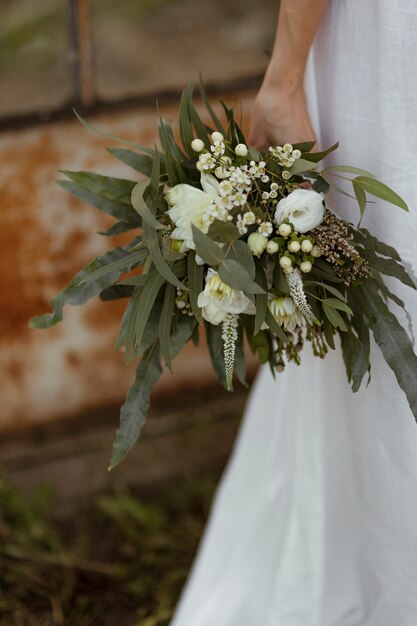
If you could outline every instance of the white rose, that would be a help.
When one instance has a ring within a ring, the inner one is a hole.
[[[296,189],[287,196],[278,202],[275,213],[275,221],[278,226],[286,219],[293,225],[295,230],[301,233],[305,233],[316,227],[322,222],[325,212],[322,195],[312,190],[306,189]]]
[[[208,207],[219,199],[219,182],[212,176],[202,173],[201,176],[201,182],[202,190],[187,184],[179,184],[169,190],[165,197],[168,203],[172,206],[167,212],[176,227],[171,234],[172,239],[184,240],[184,249],[195,249],[192,234],[192,224],[204,232],[208,232],[209,222],[204,221],[202,217],[206,214]]]
[[[223,282],[218,273],[209,267],[206,278],[205,289],[199,294],[197,303],[202,309],[202,317],[213,325],[219,325],[225,318],[228,313],[235,314],[245,313],[248,314],[255,314],[255,307],[252,301],[241,291],[233,289]]]

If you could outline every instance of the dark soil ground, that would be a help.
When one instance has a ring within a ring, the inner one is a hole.
[[[54,518],[54,498],[47,487],[36,490],[30,500],[7,480],[0,478],[0,626],[156,626],[164,626],[168,624],[181,589],[184,583],[207,518],[210,503],[220,472],[212,470],[205,475],[191,476],[164,485],[153,495],[136,493],[132,491],[110,493],[96,497],[87,511],[58,522]]]

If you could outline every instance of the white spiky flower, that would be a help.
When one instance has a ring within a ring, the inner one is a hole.
[[[238,332],[239,316],[235,314],[227,314],[222,323],[222,330],[223,350],[225,369],[226,386],[229,391],[232,390],[233,374],[235,361],[236,343],[238,339]]]
[[[295,267],[291,273],[286,275],[286,280],[290,290],[290,294],[293,300],[308,322],[312,324],[317,320],[308,302],[304,292],[303,283],[300,271]]]

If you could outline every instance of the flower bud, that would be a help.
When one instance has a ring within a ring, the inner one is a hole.
[[[184,309],[186,305],[186,303],[182,300],[178,300],[176,303],[177,308],[180,309]]]
[[[320,257],[321,255],[321,251],[319,247],[320,246],[314,245],[311,250],[311,255],[316,258]]]
[[[224,179],[228,177],[229,175],[227,171],[224,167],[220,166],[218,166],[215,170],[215,174],[217,178],[222,179]]]
[[[235,152],[237,156],[245,157],[248,153],[248,149],[246,145],[244,144],[238,144],[235,148]]]
[[[291,177],[291,173],[287,170],[283,170],[282,173],[282,178],[285,180],[289,180]]]
[[[196,164],[196,168],[201,172],[205,171],[204,170],[203,165],[200,161],[197,161]]]
[[[283,273],[286,275],[288,275],[292,273],[294,269],[292,266],[288,266],[290,267],[283,268]]]
[[[291,225],[284,223],[279,226],[279,233],[282,237],[286,237],[290,235],[292,231]]]
[[[299,159],[301,156],[301,151],[297,149],[295,150],[293,150],[292,155],[295,159]]]
[[[289,268],[292,264],[292,262],[290,258],[286,256],[282,256],[279,261],[281,268],[286,269],[284,268]]]
[[[249,235],[247,242],[250,249],[253,255],[260,256],[265,249],[268,243],[268,239],[258,232],[254,232]]]
[[[267,243],[266,250],[269,254],[275,254],[279,249],[279,244],[272,240]]]
[[[301,244],[301,250],[306,253],[310,253],[312,251],[313,247],[313,245],[311,241],[307,239],[305,239]]]
[[[183,244],[183,240],[176,239],[172,239],[170,243],[170,247],[172,251],[176,252],[180,252]]]
[[[211,134],[211,138],[213,142],[216,141],[223,141],[224,139],[224,138],[223,134],[217,131],[215,131]]]
[[[299,252],[301,247],[299,242],[295,240],[292,240],[288,245],[288,249],[291,253],[295,253]]]
[[[192,140],[191,144],[191,148],[196,152],[200,152],[203,150],[205,146],[204,142],[200,139],[198,138],[196,138]]]
[[[310,261],[305,261],[300,264],[300,270],[304,273],[308,273],[311,271],[312,267],[312,265]]]

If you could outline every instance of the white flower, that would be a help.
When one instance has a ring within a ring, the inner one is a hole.
[[[303,320],[303,316],[301,312],[297,307],[293,299],[288,296],[283,297],[277,297],[268,301],[268,308],[279,325],[289,332],[293,332],[296,327],[302,324]]]
[[[284,220],[288,220],[293,225],[295,230],[301,233],[304,233],[318,226],[323,221],[324,211],[323,199],[320,194],[312,190],[306,189],[296,189],[286,197],[280,200],[277,205],[275,213],[275,221],[279,226]]]
[[[248,211],[244,213],[243,218],[245,222],[247,225],[251,225],[255,223],[256,221],[256,215],[252,211]]]
[[[172,188],[165,196],[167,201],[171,206],[167,213],[176,226],[171,233],[170,238],[184,240],[184,245],[189,249],[195,249],[192,234],[192,224],[204,232],[207,232],[211,221],[206,219],[206,216],[210,207],[217,204],[220,198],[219,193],[219,182],[212,176],[202,173],[201,178],[201,182],[202,190],[191,186],[187,184],[179,184]]]
[[[205,320],[212,324],[217,325],[224,321],[228,314],[237,314],[244,313],[253,315],[255,312],[255,307],[252,301],[241,291],[233,289],[223,282],[218,273],[209,267],[206,278],[205,289],[199,294],[197,303],[202,309],[202,315]]]
[[[258,228],[258,232],[265,237],[268,238],[268,236],[272,234],[273,228],[272,224],[268,221],[265,221],[260,224]]]

